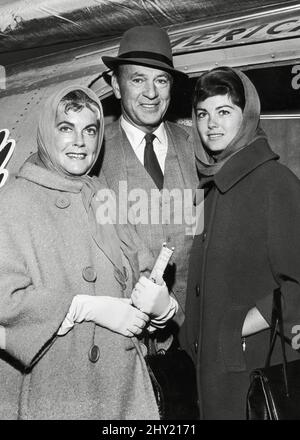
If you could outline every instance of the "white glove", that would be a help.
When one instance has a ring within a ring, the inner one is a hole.
[[[140,278],[132,292],[131,297],[133,305],[148,315],[152,317],[157,317],[163,314],[169,308],[170,304],[170,297],[168,289],[165,283],[163,285],[159,285],[154,283],[147,278],[143,276]]]
[[[57,334],[61,336],[65,335],[74,325],[74,323],[80,323],[84,321],[91,321],[100,326],[129,337],[140,334],[150,318],[144,313],[131,305],[131,300],[126,298],[118,298],[106,296],[76,295],[73,299],[68,313]]]

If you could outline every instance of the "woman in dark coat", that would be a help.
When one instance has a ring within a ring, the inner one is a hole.
[[[67,86],[50,96],[41,114],[38,131],[38,152],[30,157],[22,167],[16,179],[9,182],[1,192],[0,243],[0,349],[0,418],[7,419],[160,419],[144,356],[144,348],[136,336],[140,334],[149,319],[144,309],[155,318],[165,315],[167,303],[162,304],[151,295],[155,289],[160,299],[169,297],[166,287],[158,288],[149,280],[141,280],[136,286],[134,296],[141,311],[132,305],[131,292],[138,275],[133,252],[120,228],[118,237],[112,224],[98,224],[99,191],[108,189],[99,180],[88,175],[99,154],[103,138],[104,120],[100,101],[91,90],[80,86]]]
[[[193,118],[197,141],[201,150],[198,160],[200,183],[199,187],[204,189],[204,229],[195,237],[190,258],[186,313],[182,343],[195,361],[197,372],[200,412],[203,419],[246,419],[246,396],[249,385],[249,372],[254,368],[264,366],[269,342],[269,327],[271,319],[273,292],[279,286],[282,293],[285,334],[290,340],[294,335],[293,327],[300,324],[300,182],[292,172],[278,162],[278,157],[269,147],[266,135],[259,127],[260,103],[255,87],[243,73],[226,67],[220,67],[203,74],[196,85],[193,108]],[[287,345],[288,359],[299,358],[299,353]],[[276,345],[272,363],[281,363],[280,349]]]

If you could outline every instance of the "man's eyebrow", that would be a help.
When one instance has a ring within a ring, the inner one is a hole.
[[[132,73],[131,76],[136,76],[147,77],[147,75],[145,73],[136,71]],[[164,77],[171,78],[171,74],[170,76],[167,72],[164,72],[159,74],[155,77],[157,78],[158,77]]]
[[[131,73],[131,76],[147,76],[142,72],[135,71]]]

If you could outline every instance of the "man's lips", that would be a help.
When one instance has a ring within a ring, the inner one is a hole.
[[[159,103],[141,103],[140,106],[146,109],[150,109],[150,110],[155,108],[159,106]]]

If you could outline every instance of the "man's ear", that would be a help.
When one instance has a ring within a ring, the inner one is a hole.
[[[111,79],[111,84],[114,94],[117,99],[121,99],[121,96],[119,82],[117,77],[115,73],[113,73]]]

